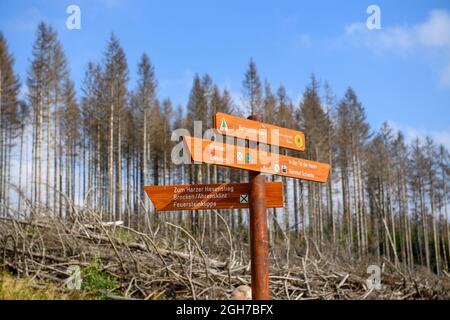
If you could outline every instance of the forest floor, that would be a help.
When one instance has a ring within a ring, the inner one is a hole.
[[[21,277],[15,276],[8,272],[4,271],[0,271],[0,300],[68,300],[91,299],[95,299],[96,295],[89,294],[84,291],[66,290],[57,283],[50,281],[41,280],[33,277]]]
[[[168,222],[163,227],[149,228],[144,232],[123,225],[113,226],[103,223],[98,216],[92,214],[78,215],[69,221],[45,217],[33,219],[0,218],[0,299],[229,299],[232,291],[238,286],[250,284],[250,266],[248,258],[248,246],[238,246],[223,218],[224,230],[217,239],[208,246],[203,238],[195,237],[182,227]],[[272,298],[297,300],[318,299],[450,299],[450,276],[445,270],[440,277],[422,268],[410,270],[386,260],[381,263],[381,290],[369,289],[367,278],[368,261],[351,262],[342,258],[332,257],[319,249],[318,245],[311,241],[303,245],[301,254],[286,241],[281,248],[270,248],[270,286]],[[80,287],[69,290],[68,283],[74,276],[71,270],[80,270]]]

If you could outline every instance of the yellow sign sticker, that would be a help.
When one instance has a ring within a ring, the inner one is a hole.
[[[304,142],[301,136],[302,135],[296,135],[294,139],[295,143],[298,148],[302,148],[304,144]]]

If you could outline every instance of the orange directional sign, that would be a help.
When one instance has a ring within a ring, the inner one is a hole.
[[[249,208],[250,184],[246,183],[225,183],[221,184],[176,185],[164,186],[145,186],[144,188],[147,194],[150,198],[157,211],[197,210],[223,209],[244,208]],[[283,190],[282,182],[268,182],[266,185],[267,195],[265,199],[267,208],[279,208],[283,207]]]
[[[183,136],[184,140],[191,155],[191,159],[196,162],[201,162],[225,166],[247,170],[307,180],[319,182],[327,182],[330,167],[328,164],[272,153],[262,150],[246,148],[242,146],[238,146],[187,136]]]
[[[288,129],[257,121],[245,119],[218,112],[214,117],[214,128],[224,135],[233,136],[242,139],[246,139],[254,141],[296,150],[301,151],[305,151],[305,138],[304,133],[294,130]]]

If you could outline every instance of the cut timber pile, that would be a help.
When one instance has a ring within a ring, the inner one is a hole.
[[[229,299],[231,292],[240,285],[250,284],[249,258],[234,251],[231,233],[227,226],[222,243],[226,247],[216,254],[206,254],[194,236],[179,226],[167,223],[166,232],[157,231],[140,232],[120,224],[106,225],[94,213],[85,216],[80,215],[70,221],[46,217],[30,220],[10,218],[0,218],[0,267],[20,276],[28,276],[61,283],[61,290],[66,290],[64,281],[68,278],[67,267],[74,265],[87,268],[93,261],[100,261],[103,271],[117,279],[117,287],[106,294],[112,299],[134,298],[139,299]],[[310,251],[315,251],[315,256],[307,253],[301,256],[293,253],[283,261],[271,255],[270,286],[272,299],[450,299],[450,278],[448,274],[438,277],[425,271],[407,272],[385,260],[381,279],[383,290],[370,290],[365,286],[367,263],[354,263],[360,267],[347,265],[325,257],[314,244],[309,241]]]

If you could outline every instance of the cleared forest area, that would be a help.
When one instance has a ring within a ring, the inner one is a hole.
[[[123,226],[114,227],[106,226],[94,212],[79,212],[73,221],[45,218],[30,221],[2,220],[0,230],[8,240],[3,245],[2,263],[5,269],[14,274],[49,281],[56,284],[53,288],[53,296],[57,291],[63,297],[96,299],[229,299],[234,289],[242,285],[250,285],[250,264],[247,245],[236,247],[232,244],[239,242],[233,237],[225,220],[221,217],[221,223],[226,231],[215,242],[210,239],[197,240],[186,230],[176,225],[168,223],[160,229],[148,227],[141,231]],[[411,270],[394,264],[386,259],[382,262],[382,288],[378,290],[368,287],[365,261],[352,262],[348,259],[338,258],[329,250],[321,251],[316,243],[306,238],[306,244],[281,242],[270,249],[270,286],[272,298],[296,300],[311,299],[450,299],[450,278],[447,272],[440,277],[420,269]],[[81,266],[82,290],[67,290],[68,266]],[[296,248],[305,248],[306,252],[298,252]]]
[[[281,149],[282,154],[328,163],[332,166],[328,183],[322,184],[271,176],[272,181],[284,181],[285,208],[269,210],[270,288],[274,299],[450,299],[450,255],[449,193],[450,157],[448,150],[428,137],[407,142],[402,132],[394,131],[387,123],[377,131],[370,128],[362,102],[350,86],[340,99],[333,93],[330,84],[312,76],[299,101],[294,101],[283,86],[273,90],[268,79],[261,80],[255,62],[251,59],[242,81],[243,101],[234,101],[229,90],[216,85],[209,74],[195,75],[186,106],[173,106],[170,98],[159,98],[155,67],[145,52],[138,63],[137,83],[130,83],[126,52],[114,34],[108,39],[102,60],[88,63],[79,95],[70,76],[69,65],[57,32],[43,21],[37,29],[26,80],[21,81],[14,71],[14,58],[7,45],[6,36],[0,33],[0,267],[11,274],[56,282],[64,292],[68,266],[77,265],[88,279],[94,269],[93,288],[100,278],[100,298],[179,299],[228,299],[233,288],[250,282],[247,210],[233,210],[157,213],[143,191],[146,185],[246,182],[246,172],[206,164],[174,165],[171,159],[172,147],[179,142],[170,140],[173,129],[186,128],[193,134],[194,121],[201,121],[204,129],[211,128],[213,115],[218,112],[240,116],[258,113],[264,122],[302,131],[306,137],[306,152]],[[382,290],[372,290],[366,284],[369,265],[380,265]],[[26,95],[18,94],[24,87]]]

